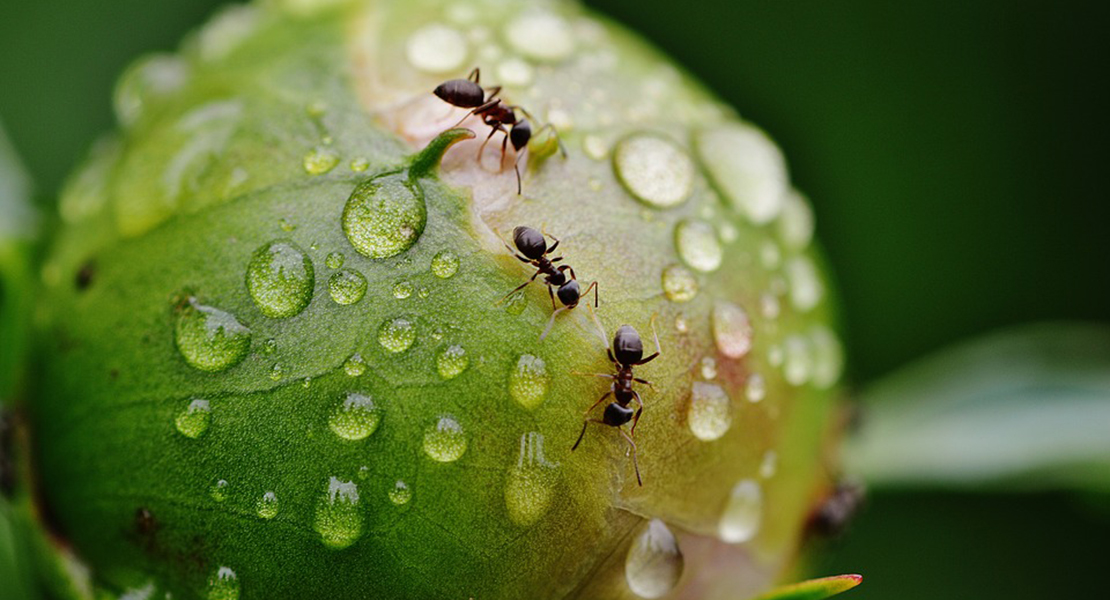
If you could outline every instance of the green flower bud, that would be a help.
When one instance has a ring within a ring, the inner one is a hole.
[[[128,70],[115,93],[122,131],[99,147],[61,201],[62,228],[46,261],[40,312],[41,370],[29,408],[38,476],[54,529],[88,562],[95,585],[116,594],[145,587],[182,598],[567,598],[748,597],[769,587],[795,556],[806,514],[823,487],[842,357],[830,320],[829,286],[812,245],[812,213],[789,183],[780,150],[671,63],[631,34],[567,2],[287,1],[225,9],[177,54],[146,58]],[[626,441],[615,428],[591,423],[574,451],[585,411],[609,389],[615,371],[605,345],[624,323],[636,329],[649,356],[657,333],[661,356],[633,369],[645,410],[634,431],[641,486]],[[582,285],[598,282],[597,326],[587,301],[555,315],[543,278],[498,302],[535,273],[502,244],[519,225],[546,230]],[[481,121],[451,106],[431,93],[444,80],[464,77],[477,65],[484,87],[503,86],[499,97],[528,111],[536,137],[520,157]],[[83,268],[89,284],[72,285]]]

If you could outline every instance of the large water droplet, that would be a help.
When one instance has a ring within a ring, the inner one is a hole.
[[[246,284],[252,298],[263,314],[272,318],[287,318],[299,314],[311,301],[315,283],[313,263],[302,250],[291,242],[283,241],[274,241],[258,249],[254,254],[247,269]]]
[[[424,452],[432,459],[441,462],[453,462],[462,457],[467,448],[467,438],[461,426],[452,415],[444,415],[438,418],[437,422],[425,431],[423,442]]]
[[[781,215],[778,223],[780,237],[786,246],[794,250],[804,250],[812,240],[815,226],[813,213],[806,199],[793,190],[787,194]]]
[[[333,149],[324,145],[320,145],[315,147],[303,156],[303,169],[310,175],[322,175],[331,171],[340,161],[340,157],[337,152]]]
[[[345,206],[342,218],[343,229],[350,243],[361,254],[370,258],[385,258],[397,255],[411,247],[423,232],[427,217],[426,207],[423,194],[418,185],[407,180],[406,175],[395,173],[373,178],[362,183],[353,191]]]
[[[359,496],[357,485],[351,481],[343,481],[336,477],[330,477],[326,493],[318,501],[315,513],[314,528],[320,535],[325,546],[336,549],[346,548],[358,540],[362,533],[363,519],[359,506]]]
[[[686,268],[679,265],[671,265],[664,268],[662,272],[662,286],[665,294],[668,299],[675,302],[687,302],[696,297],[699,289],[698,283],[694,274]]]
[[[546,11],[532,11],[524,13],[509,21],[504,27],[503,33],[511,46],[520,53],[530,58],[543,61],[559,61],[571,55],[575,45],[573,31],[569,23],[559,15]]]
[[[689,197],[692,187],[694,171],[693,163],[685,151],[669,140],[658,135],[639,133],[625,138],[617,144],[613,156],[613,167],[618,178],[632,195],[649,206],[660,208],[667,208],[679,205]]]
[[[210,420],[210,410],[209,401],[202,399],[194,399],[175,417],[175,425],[178,432],[187,437],[195,439],[202,435],[207,431]]]
[[[713,227],[700,220],[684,220],[675,228],[675,244],[680,257],[689,266],[697,270],[705,272],[712,272],[719,268],[723,258],[723,249],[718,241]]]
[[[357,377],[363,375],[366,371],[367,366],[360,353],[355,353],[348,358],[344,363],[343,367],[346,374],[351,377]]]
[[[469,359],[465,350],[462,346],[456,345],[451,345],[440,350],[437,356],[437,369],[440,375],[444,379],[453,379],[462,373],[469,366]]]
[[[660,519],[651,519],[633,540],[629,548],[625,563],[625,574],[629,589],[639,597],[651,599],[663,597],[675,587],[681,577],[684,567],[684,557],[673,534]]]
[[[544,437],[538,432],[528,432],[521,437],[517,464],[509,470],[505,491],[505,502],[510,519],[519,526],[527,526],[536,522],[548,509],[552,500],[557,479],[557,469],[545,459],[543,448]]]
[[[436,254],[431,263],[431,271],[438,277],[446,279],[452,277],[457,272],[460,262],[458,257],[452,250],[442,250]]]
[[[240,585],[236,574],[231,568],[221,565],[213,575],[209,577],[206,598],[209,600],[238,600],[240,592]]]
[[[339,437],[349,440],[362,440],[376,431],[381,419],[381,409],[375,404],[370,396],[356,392],[349,392],[341,402],[337,403],[333,409],[328,421],[330,429]]]
[[[206,371],[220,371],[225,370],[241,362],[249,351],[251,339],[251,331],[241,324],[229,313],[212,307],[199,304],[195,298],[189,298],[188,303],[179,310],[175,327],[175,341],[178,349],[188,364],[195,368]]]
[[[381,346],[390,352],[399,353],[406,351],[414,342],[416,335],[415,325],[410,319],[403,317],[398,317],[382,323],[378,332],[378,340]]]
[[[744,309],[730,302],[724,301],[719,301],[714,304],[712,315],[712,327],[714,339],[718,349],[724,356],[731,358],[740,358],[744,356],[751,350],[753,331],[749,316]]]
[[[700,362],[702,379],[711,380],[716,378],[718,372],[716,359],[710,356],[702,358]]]
[[[412,497],[412,490],[404,481],[398,480],[388,492],[388,497],[393,504],[400,506],[408,503]]]
[[[784,379],[792,385],[799,386],[809,381],[813,374],[813,356],[808,338],[798,335],[790,335],[784,341],[783,346],[783,364],[782,364]]]
[[[768,223],[782,211],[787,179],[785,162],[780,151],[763,132],[749,126],[732,125],[713,127],[702,132],[697,138],[696,144],[699,157],[712,178],[734,207],[741,211],[754,224]]]
[[[751,540],[757,533],[761,524],[763,508],[762,501],[762,491],[760,485],[754,479],[743,479],[736,484],[731,491],[721,516],[718,528],[719,535],[722,540],[729,543],[742,543]]]
[[[412,295],[413,289],[411,282],[405,281],[401,281],[394,284],[392,288],[392,294],[395,299],[407,299]]]
[[[688,425],[692,433],[699,439],[705,441],[715,440],[723,436],[730,428],[732,421],[732,408],[730,399],[722,387],[714,383],[696,382],[692,385],[690,402],[688,407],[687,416]]]
[[[826,389],[835,384],[840,377],[843,367],[844,359],[842,347],[836,335],[826,327],[818,325],[811,330],[810,336],[813,353],[813,374],[812,381],[814,385],[821,389]]]
[[[348,269],[343,269],[332,274],[328,283],[329,294],[336,303],[342,305],[351,305],[357,303],[363,298],[368,286],[367,281],[360,272]]]
[[[214,482],[209,491],[212,498],[218,502],[226,501],[229,484],[225,479],[220,479]]]
[[[798,310],[804,312],[811,310],[819,303],[824,292],[823,286],[812,262],[804,256],[799,256],[790,260],[785,267],[786,275],[789,281],[791,303]]]
[[[520,356],[510,376],[509,389],[512,398],[524,407],[530,410],[537,408],[544,400],[548,387],[548,377],[545,363],[541,358],[527,354]]]
[[[425,26],[412,34],[406,43],[406,56],[410,64],[421,71],[434,74],[442,74],[457,70],[467,58],[467,45],[465,37],[458,30],[442,24],[434,23]]]
[[[272,519],[278,514],[279,508],[279,501],[276,495],[273,491],[266,491],[256,504],[256,512],[259,517],[267,520]]]

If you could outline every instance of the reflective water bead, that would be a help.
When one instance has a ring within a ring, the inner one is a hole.
[[[661,598],[671,591],[677,584],[684,570],[684,558],[674,535],[660,519],[653,519],[644,525],[629,547],[625,562],[625,577],[630,590],[639,597],[650,599]]]
[[[381,418],[381,410],[369,395],[357,392],[348,392],[341,401],[334,406],[328,421],[329,428],[337,435],[344,439],[355,441],[364,439],[374,433],[379,425]]]
[[[194,439],[198,438],[206,432],[209,426],[210,418],[210,410],[209,401],[202,399],[194,399],[175,417],[175,424],[177,431],[186,437]]]

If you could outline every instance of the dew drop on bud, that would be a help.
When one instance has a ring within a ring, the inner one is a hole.
[[[202,399],[194,399],[175,417],[175,425],[178,432],[186,437],[196,439],[202,435],[207,431],[210,420],[210,410],[209,401]]]
[[[736,484],[731,491],[720,519],[718,529],[719,536],[724,541],[730,543],[742,543],[751,540],[757,533],[761,524],[763,508],[762,503],[762,489],[754,479],[743,479]]]
[[[359,504],[359,494],[356,483],[349,481],[344,481],[336,477],[330,477],[325,494],[318,500],[315,513],[314,527],[325,546],[335,549],[346,548],[358,540],[362,533],[363,519]]]
[[[230,313],[198,303],[195,298],[189,298],[187,304],[179,310],[175,327],[175,342],[179,351],[190,366],[205,371],[223,371],[241,362],[246,356],[250,347],[251,333],[249,329],[237,321]]]
[[[684,558],[674,535],[660,519],[653,519],[645,524],[637,536],[632,540],[625,562],[625,577],[630,590],[639,597],[649,599],[662,598],[676,586],[683,572],[684,566]]]
[[[251,297],[262,313],[270,318],[287,318],[297,315],[307,307],[312,298],[315,282],[315,276],[312,262],[300,248],[291,242],[283,241],[274,241],[258,249],[254,254],[247,269],[246,284]]]
[[[426,429],[423,440],[423,448],[426,455],[438,462],[454,462],[465,454],[467,447],[467,438],[461,426],[452,415],[443,415],[431,426]]]

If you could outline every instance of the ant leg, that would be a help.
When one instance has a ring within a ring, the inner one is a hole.
[[[576,442],[572,447],[572,451],[576,450],[580,444],[584,436],[588,424],[592,422],[605,425],[603,421],[598,419],[585,419],[583,425],[583,427],[579,436]]]
[[[655,326],[655,321],[656,315],[653,315],[651,321],[651,326],[653,334],[653,338],[656,346],[656,352],[653,354],[634,364],[639,365],[645,364],[662,354]]]
[[[550,253],[554,252],[555,248],[557,248],[561,240],[550,234],[546,232],[545,227],[541,225],[541,232],[544,236],[549,238],[554,241],[554,244],[547,249],[547,252]]]
[[[622,429],[618,427],[618,430],[625,439],[630,445],[634,467],[637,478],[638,485],[642,487],[642,479],[638,467],[637,450],[636,445],[631,436]]]
[[[507,300],[511,296],[516,292],[520,290],[528,285],[533,282],[540,273],[538,270],[529,280],[513,289],[497,302],[495,306],[498,306]]]
[[[568,265],[566,265],[559,267],[558,271],[568,270],[570,271],[571,277],[572,279],[576,279],[576,276],[574,271],[572,267]]]
[[[595,295],[595,308],[598,304],[598,284],[596,280],[588,286],[582,296],[588,296],[591,287],[594,291]]]
[[[561,312],[568,309],[566,307],[562,307],[555,310],[550,317],[549,322],[539,339],[542,342],[546,337],[552,328],[555,321],[556,316]]]
[[[590,408],[585,411],[584,416],[587,416],[601,404],[610,396],[613,394],[613,385],[611,385],[610,390],[603,394]]]
[[[645,380],[641,378],[633,378],[633,381],[646,385],[654,389],[654,385],[651,381]]]
[[[644,405],[642,399],[638,393],[634,389],[632,392],[635,399],[639,405],[639,407],[634,416],[632,421],[631,432],[631,436],[634,437],[635,428],[642,413],[644,408]]]
[[[502,89],[502,86],[494,86],[486,90],[489,94],[486,99],[487,103],[488,102],[495,99],[499,94]]]
[[[477,153],[477,159],[480,165],[481,161],[481,158],[485,148],[489,141],[498,130],[500,127],[499,125],[496,127],[491,127],[491,131],[485,140],[480,146]]]
[[[612,374],[586,373],[571,371],[570,374],[582,376],[589,376],[602,378],[615,379],[618,377]]]
[[[534,136],[545,130],[550,129],[555,135],[561,155],[565,160],[567,157],[567,152],[556,129],[552,124],[548,123],[538,129],[533,135]]]
[[[467,80],[472,81],[476,84],[480,84],[480,67],[476,67],[468,74]]]
[[[548,284],[547,288],[552,302],[553,311],[557,311],[558,309],[555,298],[555,296],[552,285]]]
[[[562,260],[564,258],[561,256],[559,256],[548,260],[550,261],[548,262],[553,262],[551,263],[557,262]],[[548,252],[550,253],[550,249]]]

